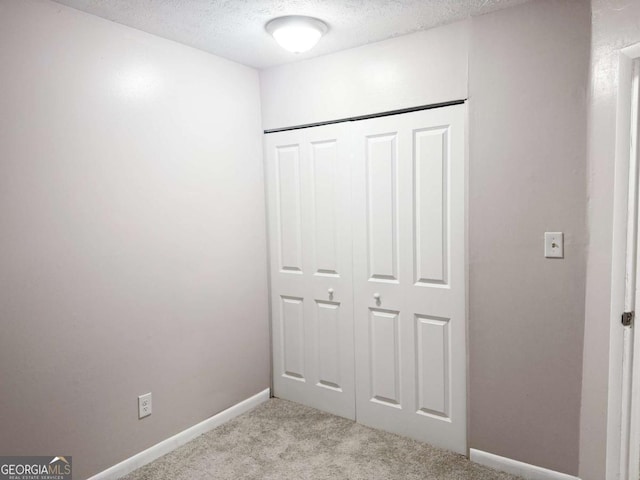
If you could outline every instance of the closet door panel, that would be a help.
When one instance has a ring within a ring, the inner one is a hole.
[[[464,454],[466,450],[466,309],[464,204],[465,200],[464,105],[355,122],[353,180],[354,210],[354,302],[356,369],[356,411],[358,422],[411,437]],[[385,148],[376,148],[380,139]]]
[[[350,418],[355,418],[351,218],[350,138],[345,125],[333,125],[265,135],[265,151],[270,239],[274,381],[274,395]]]

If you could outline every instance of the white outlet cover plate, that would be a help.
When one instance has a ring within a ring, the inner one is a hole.
[[[564,243],[563,232],[545,232],[544,252],[545,258],[564,258]]]
[[[138,397],[139,417],[140,419],[151,415],[152,411],[152,392],[145,394]]]

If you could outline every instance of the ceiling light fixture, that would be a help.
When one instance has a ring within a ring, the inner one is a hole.
[[[282,16],[274,19],[268,22],[265,27],[268,32],[274,37],[278,44],[287,50],[294,53],[301,53],[309,50],[317,44],[320,39],[328,30],[327,24],[320,20],[312,17],[302,16]]]

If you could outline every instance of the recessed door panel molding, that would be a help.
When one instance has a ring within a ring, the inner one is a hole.
[[[280,266],[281,272],[302,273],[301,209],[300,176],[300,145],[278,146],[276,156],[278,217],[279,235],[278,239]]]
[[[317,382],[319,386],[332,389],[341,390],[341,379],[340,364],[341,360],[340,343],[340,304],[335,302],[321,301],[316,301],[316,325],[318,377]]]
[[[305,381],[304,370],[304,350],[305,346],[304,337],[304,319],[303,298],[281,296],[281,313],[280,317],[281,321],[282,343],[282,375],[301,381]]]
[[[370,312],[369,339],[370,345],[369,349],[370,353],[371,391],[370,397],[371,401],[396,408],[401,408],[400,393],[399,324],[399,312],[372,308]]]
[[[398,239],[397,198],[397,151],[396,132],[370,136],[366,137],[366,165],[368,244],[368,257],[369,279],[373,281],[398,282]]]
[[[416,283],[426,285],[446,285],[448,265],[448,234],[447,230],[449,210],[448,201],[448,126],[438,126],[433,128],[420,129],[413,131],[413,152],[414,184],[413,188],[415,213],[414,226],[415,263],[414,274]]]
[[[417,412],[421,414],[431,415],[445,420],[449,419],[450,405],[449,407],[450,373],[449,319],[416,314],[415,319],[416,358]]]
[[[338,210],[345,207],[339,204],[339,197],[335,194],[339,184],[338,171],[338,151],[336,139],[311,143],[312,191],[313,212],[314,256],[314,275],[338,276]]]

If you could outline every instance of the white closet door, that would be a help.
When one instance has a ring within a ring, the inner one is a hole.
[[[358,422],[414,438],[438,446],[466,454],[466,391],[465,178],[465,105],[450,107],[354,122],[355,161],[353,166],[354,222],[354,290],[356,354],[356,409]]]
[[[308,405],[351,419],[355,417],[352,267],[350,147],[345,123],[265,135],[265,151],[268,194],[268,211],[270,234],[271,292],[274,383],[275,396]]]

